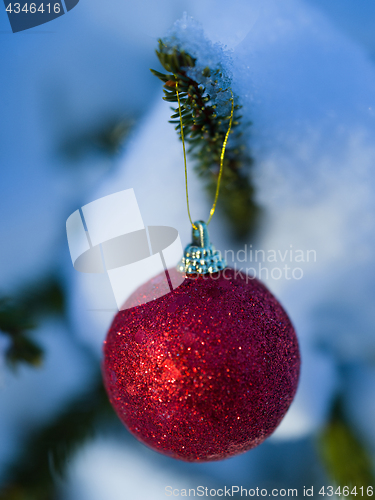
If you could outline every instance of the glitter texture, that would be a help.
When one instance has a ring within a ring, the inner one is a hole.
[[[110,400],[121,420],[138,439],[155,450],[175,458],[187,461],[209,461],[223,459],[246,451],[258,445],[273,432],[285,414],[292,401],[297,388],[300,365],[300,358],[297,339],[291,322],[280,304],[262,283],[228,268],[221,272],[211,275],[189,277],[174,291],[148,303],[119,312],[115,317],[104,344],[103,377]],[[139,288],[127,302],[135,307],[141,297],[150,296],[155,287],[164,286],[160,275]]]

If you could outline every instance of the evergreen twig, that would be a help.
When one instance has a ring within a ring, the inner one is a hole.
[[[150,71],[164,83],[164,100],[173,103],[177,103],[176,86],[177,81],[180,96],[185,140],[189,146],[188,152],[196,161],[196,171],[204,179],[208,193],[213,199],[215,192],[220,163],[220,156],[224,138],[228,128],[229,116],[218,114],[217,106],[213,102],[214,94],[209,95],[203,85],[189,76],[189,70],[195,67],[197,61],[187,53],[159,39],[159,48],[156,52],[158,58],[163,67],[168,73],[164,74],[152,69]],[[236,236],[240,238],[244,238],[255,229],[260,211],[254,200],[254,188],[250,179],[250,172],[253,161],[242,134],[245,126],[240,127],[241,119],[240,112],[241,106],[237,103],[238,99],[235,95],[235,106],[232,130],[225,153],[223,174],[219,202],[221,208],[229,220]],[[219,87],[218,80],[214,80],[214,93],[221,93],[225,100],[227,93],[228,109],[231,95],[227,90]],[[220,72],[206,67],[202,72],[202,77],[214,79],[220,76]],[[179,108],[171,107],[173,112],[171,123],[175,124],[180,136]]]
[[[6,351],[6,358],[9,364],[14,368],[20,363],[25,363],[36,366],[41,363],[43,355],[43,351],[36,341],[31,338],[29,334],[30,330],[36,327],[41,316],[47,314],[62,314],[64,310],[64,297],[62,288],[60,283],[56,278],[52,277],[39,284],[30,286],[25,289],[14,298],[4,297],[0,297],[0,329],[1,333],[7,335],[10,340],[10,344]]]
[[[7,474],[8,480],[0,492],[0,500],[51,500],[56,497],[55,492],[56,485],[54,476],[63,476],[67,463],[76,450],[92,437],[99,423],[116,416],[109,402],[99,375],[90,390],[84,394],[74,398],[61,413],[46,426],[38,431],[23,444],[23,450],[21,455],[8,469]]]
[[[67,137],[60,148],[61,153],[71,161],[81,160],[84,156],[92,153],[104,155],[110,157],[118,154],[126,138],[133,127],[134,121],[132,117],[112,117],[106,121],[103,125],[78,133],[75,131],[74,135]]]
[[[349,487],[349,495],[344,495],[348,498],[355,499],[357,495],[363,498],[368,498],[367,489],[368,486],[375,488],[375,477],[373,471],[371,459],[367,450],[356,434],[348,423],[345,417],[340,400],[338,399],[334,406],[330,420],[323,430],[319,438],[318,445],[321,456],[326,469],[329,475],[336,486],[341,488],[341,493],[344,486]],[[363,487],[363,496],[362,494],[361,487]]]

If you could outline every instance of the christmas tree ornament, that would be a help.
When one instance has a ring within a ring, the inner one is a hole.
[[[186,272],[186,278],[179,287],[155,300],[148,301],[154,294],[155,288],[168,286],[158,276],[145,283],[128,298],[126,308],[117,314],[109,330],[104,346],[103,375],[106,389],[113,407],[124,424],[140,441],[152,448],[171,457],[187,461],[208,461],[224,459],[246,451],[260,444],[275,430],[291,404],[297,388],[300,365],[298,342],[292,325],[282,306],[260,281],[228,267],[209,241],[207,226],[202,220],[192,223],[192,243],[187,246],[178,268],[169,270],[170,277],[179,272]],[[233,115],[233,99],[232,95],[232,114],[222,151],[216,195],[208,223],[215,210],[219,190],[224,154]],[[186,156],[184,147],[186,190],[189,217],[191,222],[188,198]],[[182,141],[183,133],[181,109],[179,101]]]

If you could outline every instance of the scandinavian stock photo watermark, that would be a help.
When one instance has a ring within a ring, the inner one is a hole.
[[[224,259],[229,267],[235,270],[235,276],[244,275],[247,282],[253,279],[266,280],[301,280],[304,275],[304,266],[317,262],[317,254],[316,250],[310,249],[309,250],[295,249],[291,243],[287,249],[254,249],[252,244],[245,244],[243,248],[235,250],[227,249],[222,254],[219,250],[220,257]],[[225,279],[229,279],[226,274],[225,268],[221,273]]]

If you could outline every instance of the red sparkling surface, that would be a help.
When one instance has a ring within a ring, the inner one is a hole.
[[[115,317],[104,345],[103,377],[110,400],[120,418],[129,430],[142,442],[160,452],[185,461],[207,461],[223,459],[246,451],[258,445],[273,432],[285,414],[296,392],[299,377],[300,359],[297,339],[289,318],[279,303],[262,283],[227,268],[224,272],[195,278],[188,277],[175,291],[148,303],[119,312]],[[127,302],[133,305],[150,294],[154,287],[162,286],[160,277],[156,277],[139,288]]]

